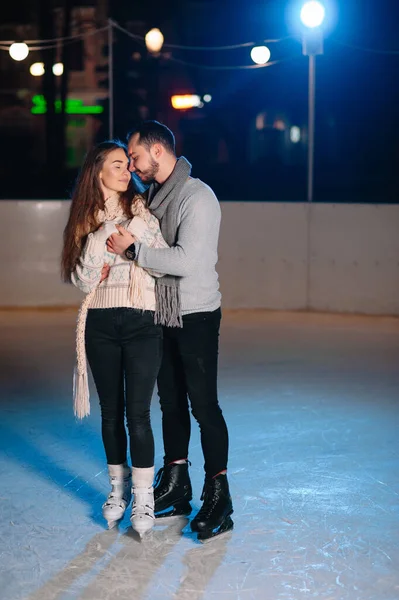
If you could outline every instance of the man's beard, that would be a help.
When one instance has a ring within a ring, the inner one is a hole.
[[[150,183],[154,181],[159,170],[160,166],[158,162],[156,162],[151,156],[150,163],[150,167],[147,169],[142,171],[138,170],[138,172],[136,169],[136,173],[143,183]]]

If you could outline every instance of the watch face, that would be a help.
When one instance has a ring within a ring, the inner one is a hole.
[[[135,258],[135,248],[133,244],[133,247],[129,247],[125,252],[125,254],[126,258],[130,260],[134,260]]]

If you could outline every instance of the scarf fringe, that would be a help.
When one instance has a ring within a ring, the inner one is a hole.
[[[144,290],[146,283],[146,275],[144,270],[140,267],[133,261],[130,268],[129,291],[129,296],[133,306],[137,305],[144,306]]]
[[[73,385],[74,412],[77,417],[81,419],[90,414],[90,405],[88,379],[86,354],[85,347],[85,332],[87,313],[96,291],[95,289],[88,293],[83,301],[78,314],[76,332],[76,365],[74,370]]]
[[[183,324],[181,312],[179,287],[176,286],[164,285],[161,280],[157,280],[155,289],[156,293],[156,310],[154,318],[155,324],[160,324],[169,327],[183,327]]]
[[[90,415],[89,387],[88,382],[88,376],[87,369],[84,373],[79,373],[77,365],[75,365],[73,380],[74,411],[75,416],[82,420],[85,417]]]

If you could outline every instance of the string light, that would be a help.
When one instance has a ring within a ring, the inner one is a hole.
[[[84,38],[99,34],[113,27],[123,32],[138,43],[145,44],[145,37],[139,35],[133,34],[115,22],[111,21],[109,25],[87,32],[70,36],[47,39],[26,40],[23,42],[16,42],[8,40],[0,41],[0,49],[9,53],[15,60],[20,61],[25,59],[30,52],[48,49],[57,48],[61,45],[65,45]],[[192,46],[164,43],[162,47],[179,50],[212,51],[225,51],[229,50],[255,46],[256,42],[247,42],[243,43],[221,46]],[[377,49],[350,44],[337,39],[331,38],[333,42],[356,50],[371,53],[386,55],[399,55],[399,50],[393,50]],[[279,43],[288,40],[297,38],[290,36],[279,38],[262,40],[263,44]],[[235,67],[225,67],[226,68],[257,68],[258,65],[243,65]],[[186,63],[172,57],[172,59],[183,64],[200,67],[201,65],[190,63]],[[275,61],[262,66],[268,66],[281,61]],[[220,69],[224,67],[215,67],[213,68]],[[211,68],[204,65],[204,68]]]

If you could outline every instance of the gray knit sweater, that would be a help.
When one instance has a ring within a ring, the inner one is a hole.
[[[140,267],[156,270],[157,272],[180,277],[180,286],[182,313],[187,314],[191,313],[213,311],[220,307],[221,301],[216,265],[218,258],[217,251],[221,214],[219,203],[211,188],[198,179],[188,178],[178,198],[169,205],[163,218],[167,218],[177,211],[177,221],[179,225],[175,243],[171,248],[157,249],[147,247],[142,244],[136,244],[137,262]]]

